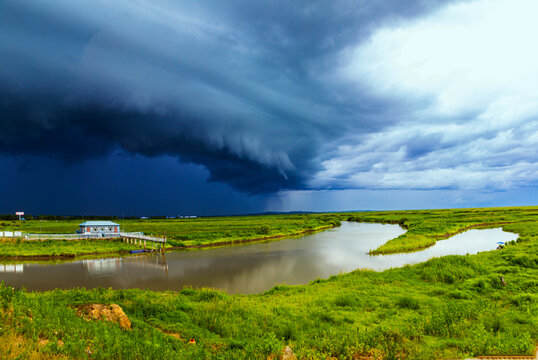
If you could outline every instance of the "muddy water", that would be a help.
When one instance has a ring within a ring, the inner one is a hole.
[[[277,241],[213,249],[175,252],[163,255],[143,254],[134,256],[58,263],[0,262],[0,280],[14,286],[35,290],[44,290],[60,288],[87,287],[137,288],[159,290],[179,290],[185,286],[218,288],[233,293],[258,293],[269,289],[278,284],[304,284],[318,278],[326,278],[332,275],[361,268],[380,270],[421,262],[433,257],[455,254],[463,255],[496,249],[498,240],[504,242],[517,239],[517,235],[504,232],[500,229],[472,230],[438,242],[435,246],[419,252],[380,256],[369,256],[366,252],[405,232],[398,225],[390,225],[343,222],[341,227],[301,237]]]

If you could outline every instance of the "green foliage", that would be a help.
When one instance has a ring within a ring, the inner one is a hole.
[[[18,238],[16,242],[7,241],[5,242],[0,242],[0,258],[27,257],[71,257],[76,255],[107,254],[115,254],[129,251],[130,250],[139,249],[140,245],[129,244],[120,240],[104,240],[96,239],[74,240],[55,240],[33,241],[22,241]]]
[[[420,303],[414,298],[407,296],[406,296],[399,298],[397,301],[397,305],[402,308],[413,309],[411,310],[416,310],[420,308]]]
[[[231,295],[211,289],[185,288],[178,292],[158,292],[133,289],[77,289],[34,292],[13,289],[5,284],[0,285],[0,346],[14,338],[23,339],[26,347],[24,358],[36,353],[43,357],[88,358],[88,349],[92,359],[159,359],[163,358],[206,359],[277,359],[283,347],[289,345],[300,359],[355,358],[414,359],[461,358],[481,355],[531,355],[538,341],[538,268],[535,263],[538,252],[538,212],[536,208],[510,208],[506,209],[431,210],[427,211],[339,214],[341,219],[352,218],[363,221],[403,222],[409,230],[427,238],[445,232],[455,231],[475,222],[522,221],[504,225],[505,230],[517,232],[523,240],[499,250],[466,256],[448,256],[412,266],[380,272],[359,271],[317,280],[302,286],[279,285],[264,293],[253,295]],[[132,330],[123,332],[117,324],[102,321],[85,321],[76,314],[76,306],[90,303],[119,304],[132,322]],[[293,218],[300,230],[314,225],[305,214]],[[264,222],[250,225],[251,235]],[[185,233],[193,239],[204,241],[197,235]],[[506,286],[499,282],[500,275],[506,280]],[[196,339],[196,345],[188,344],[190,338]],[[49,340],[45,346],[38,344],[43,339]],[[279,226],[272,222],[271,233]],[[210,233],[225,232],[221,228]]]
[[[258,226],[256,229],[256,233],[266,235],[270,233],[271,229],[272,228],[268,225],[261,225],[263,226]]]
[[[14,289],[9,286],[6,286],[3,281],[2,281],[0,285],[0,305],[1,309],[6,310],[7,310],[12,301],[14,294]]]
[[[217,217],[189,219],[153,219],[141,220],[137,219],[117,220],[120,224],[123,231],[141,232],[162,236],[166,235],[168,248],[180,248],[194,246],[205,246],[241,243],[245,241],[260,240],[283,237],[302,234],[306,232],[321,230],[341,225],[338,215],[328,214],[292,214],[285,215]],[[140,248],[140,245],[131,245],[120,241],[100,240],[96,239],[76,241],[48,240],[44,241],[20,241],[16,244],[9,241],[2,242],[0,238],[0,257],[29,256],[69,256],[87,254],[121,252]],[[62,220],[37,220],[9,223],[0,223],[0,231],[22,231],[26,233],[74,233],[81,220],[68,219]]]
[[[359,300],[356,295],[351,294],[347,293],[349,294],[344,294],[338,295],[335,299],[334,303],[336,306],[343,307],[353,307],[358,305],[359,301]]]
[[[480,266],[476,264],[473,257],[449,255],[441,258],[434,258],[424,263],[417,265],[422,279],[429,282],[442,282],[451,284],[464,279],[473,278],[484,271]]]
[[[512,207],[510,208],[453,209],[433,210],[416,210],[404,211],[352,213],[342,214],[342,217],[353,221],[390,223],[398,224],[408,231],[404,234],[389,241],[378,248],[371,250],[371,254],[384,254],[415,251],[432,246],[439,240],[444,239],[463,231],[474,228],[483,228],[503,226],[509,231],[513,231],[518,225],[536,221],[537,217],[536,209],[531,207]]]

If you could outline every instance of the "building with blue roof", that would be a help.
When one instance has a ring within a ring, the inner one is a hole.
[[[79,224],[80,228],[77,232],[81,234],[120,234],[120,225],[111,221],[86,221],[86,222]]]

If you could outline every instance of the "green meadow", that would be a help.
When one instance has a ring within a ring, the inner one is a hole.
[[[147,234],[158,236],[167,236],[167,248],[175,248],[207,246],[222,244],[231,245],[253,240],[264,240],[302,234],[306,232],[318,231],[340,225],[340,216],[333,214],[295,214],[287,215],[216,217],[189,219],[170,219],[116,220],[121,226],[121,230],[127,232],[143,232]],[[33,256],[67,256],[103,253],[104,254],[139,249],[141,245],[131,245],[118,240],[65,240],[27,241],[23,239],[0,239],[0,257]],[[0,221],[0,231],[21,231],[34,234],[73,233],[78,229],[82,219],[73,220],[34,220],[22,222],[16,221]]]
[[[503,208],[451,209],[437,210],[312,214],[298,214],[251,216],[213,217],[190,219],[140,219],[116,220],[122,226],[122,231],[135,232],[139,231],[156,236],[167,236],[167,248],[200,247],[218,245],[232,245],[254,240],[265,240],[295,235],[339,226],[341,221],[375,222],[399,224],[407,230],[405,234],[389,241],[377,249],[371,249],[371,254],[387,254],[420,250],[432,246],[435,242],[471,228],[487,228],[503,226],[511,223],[532,222],[537,220],[538,209],[531,207]],[[140,248],[140,246],[128,244],[119,241],[101,240],[63,241],[59,240],[41,241],[28,241],[12,239],[0,239],[0,256],[7,257],[19,256],[76,255],[123,252]],[[22,231],[28,233],[74,233],[83,219],[66,220],[0,221],[0,231]]]
[[[283,348],[288,345],[299,359],[435,359],[462,358],[480,355],[533,355],[538,341],[538,207],[471,209],[267,216],[252,217],[250,227],[236,222],[248,221],[250,217],[150,221],[154,233],[165,232],[177,242],[220,241],[227,230],[233,237],[249,233],[254,239],[263,225],[270,226],[267,235],[290,230],[315,229],[344,220],[371,222],[398,223],[408,229],[407,233],[371,251],[375,254],[417,250],[470,227],[499,227],[519,235],[518,239],[499,250],[464,256],[448,256],[433,259],[421,264],[378,272],[362,270],[318,280],[299,286],[280,285],[264,293],[253,295],[231,295],[211,289],[186,288],[178,292],[159,292],[140,290],[80,289],[31,292],[4,285],[0,287],[0,358],[149,359],[278,359]],[[104,321],[87,321],[77,315],[77,306],[93,304],[119,304],[131,322],[132,330],[124,330],[116,323]],[[143,223],[134,221],[127,226],[129,231],[145,228]],[[199,223],[209,234],[193,229]],[[222,224],[236,224],[228,230]],[[188,343],[192,337],[197,344]]]
[[[396,238],[389,241],[376,249],[372,249],[371,254],[385,254],[406,252],[420,250],[434,245],[439,240],[444,239],[461,232],[473,228],[483,229],[499,227],[513,223],[538,222],[538,207],[512,207],[510,208],[487,208],[465,209],[452,209],[409,211],[370,212],[342,214],[340,219],[363,222],[375,222],[399,224],[408,231]]]

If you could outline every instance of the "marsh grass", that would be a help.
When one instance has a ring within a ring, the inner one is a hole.
[[[0,286],[0,339],[18,339],[23,346],[13,353],[1,355],[5,358],[16,358],[22,353],[44,357],[107,359],[152,359],[173,358],[198,359],[276,359],[283,346],[289,345],[300,359],[351,359],[361,356],[382,359],[427,359],[460,358],[481,355],[531,355],[538,341],[538,228],[535,209],[517,209],[512,213],[521,216],[522,222],[504,225],[505,230],[518,233],[521,239],[500,250],[465,256],[449,256],[433,259],[421,264],[379,272],[362,270],[318,280],[303,286],[279,285],[264,293],[255,295],[231,295],[211,289],[186,288],[178,292],[158,292],[139,290],[83,289],[57,290],[40,293]],[[358,214],[372,220],[400,220],[405,216],[409,228],[421,228],[420,221],[432,223],[429,216],[449,222],[445,227],[437,226],[433,235],[462,226],[465,210],[418,212],[416,216],[406,213]],[[90,303],[119,304],[132,322],[132,330],[124,331],[116,324],[100,321],[88,322],[76,315],[76,306]],[[502,217],[511,218],[505,209],[474,210],[469,210],[469,218],[482,222],[495,222]],[[457,227],[450,224],[452,213],[457,213]],[[499,283],[499,276],[505,277],[506,285]],[[190,338],[196,339],[196,345],[188,344]],[[45,339],[49,341],[43,346],[38,344]]]
[[[372,212],[340,214],[348,220],[362,222],[374,222],[398,224],[408,231],[394,239],[390,240],[376,249],[372,249],[370,253],[374,255],[407,252],[420,250],[434,245],[436,241],[440,241],[463,231],[475,228],[483,229],[488,228],[501,227],[508,232],[512,223],[534,222],[538,220],[538,210],[533,207],[511,207],[507,208],[446,209],[438,210],[421,210]]]
[[[85,240],[62,240],[24,241],[15,242],[11,241],[7,242],[0,242],[0,258],[26,257],[71,256],[75,256],[95,254],[108,254],[122,252],[127,252],[130,250],[139,249],[140,245],[129,244],[119,240],[83,239]]]
[[[142,232],[162,236],[166,235],[168,248],[174,247],[179,248],[193,246],[228,245],[240,244],[245,241],[256,240],[260,241],[322,230],[340,225],[340,217],[334,214],[293,214],[287,215],[218,217],[189,219],[151,219],[118,221],[122,227],[122,231]],[[140,245],[132,245],[116,240],[101,240],[97,239],[66,241],[61,240],[27,241],[19,239],[0,238],[0,257],[29,256],[43,256],[78,255],[97,253],[121,252],[140,248]],[[13,221],[0,223],[0,231],[23,231],[29,233],[74,233],[82,220],[67,220],[55,221],[34,220],[25,222]]]

